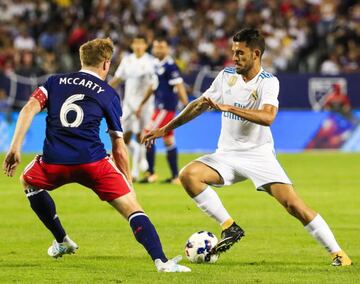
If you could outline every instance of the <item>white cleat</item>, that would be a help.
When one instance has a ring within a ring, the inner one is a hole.
[[[182,256],[179,255],[171,259],[164,263],[160,259],[156,259],[155,261],[155,265],[157,269],[158,272],[189,272],[192,270],[186,266],[180,265],[177,263],[182,260]]]
[[[48,255],[55,258],[61,257],[65,254],[74,254],[77,249],[78,249],[78,245],[73,241],[66,235],[64,238],[62,243],[58,243],[55,239],[53,242],[52,246],[49,247],[48,251]]]

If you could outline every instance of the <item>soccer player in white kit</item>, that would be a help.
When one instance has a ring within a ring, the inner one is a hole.
[[[157,84],[157,77],[155,73],[155,65],[153,56],[146,52],[148,46],[145,35],[137,35],[133,40],[131,46],[133,53],[125,56],[122,60],[109,84],[115,89],[120,83],[125,80],[125,90],[122,107],[124,112],[122,119],[122,123],[124,131],[124,141],[127,144],[132,155],[132,175],[134,180],[139,179],[139,167],[143,171],[147,170],[146,152],[144,147],[138,143],[140,140],[140,134],[144,127],[151,119],[154,106],[153,99],[151,99],[143,106],[140,118],[136,116],[135,112],[138,108],[142,99],[148,88],[152,85]],[[130,139],[134,133],[136,136],[136,141]]]
[[[147,144],[153,143],[154,139],[162,136],[169,131],[193,119],[210,108],[222,111],[222,126],[217,149],[215,153],[201,157],[185,166],[180,173],[180,178],[182,185],[198,206],[221,225],[222,229],[221,239],[211,253],[218,254],[228,250],[231,246],[245,235],[243,230],[234,221],[224,207],[216,192],[209,185],[217,186],[230,185],[248,179],[252,181],[257,189],[268,193],[284,206],[287,211],[301,222],[309,233],[329,252],[332,258],[332,265],[337,266],[351,265],[352,261],[340,247],[325,220],[317,213],[306,205],[296,193],[290,180],[276,159],[272,135],[269,127],[275,119],[278,109],[279,82],[277,78],[263,70],[261,66],[261,57],[265,48],[265,40],[256,29],[243,29],[233,37],[232,49],[235,68],[226,68],[220,72],[208,90],[199,98],[191,103],[176,117],[166,125],[147,134],[141,140]]]

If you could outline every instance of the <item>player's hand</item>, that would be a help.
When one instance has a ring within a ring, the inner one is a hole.
[[[165,134],[165,132],[163,128],[159,128],[151,131],[143,135],[141,141],[142,144],[145,144],[146,147],[149,147],[154,144],[156,138],[163,137]]]
[[[11,177],[13,176],[17,167],[21,161],[21,155],[19,151],[9,151],[6,156],[4,160],[3,165],[4,174]]]
[[[210,108],[220,111],[229,111],[229,106],[224,104],[220,104],[213,102],[210,98],[206,98],[206,96],[204,99],[207,104],[208,104]]]

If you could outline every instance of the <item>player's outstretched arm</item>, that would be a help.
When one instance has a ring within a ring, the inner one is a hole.
[[[209,109],[209,105],[207,101],[204,97],[200,97],[187,105],[183,111],[167,124],[163,127],[158,129],[153,130],[143,136],[141,142],[148,146],[149,145],[153,144],[155,139],[164,136],[168,132],[190,121]]]
[[[110,135],[112,144],[112,153],[114,161],[118,169],[123,173],[130,184],[132,183],[132,179],[130,169],[127,148],[124,141],[122,137],[121,137]]]
[[[261,109],[255,110],[242,108],[229,105],[215,103],[210,98],[205,98],[211,108],[221,111],[230,112],[240,117],[252,122],[265,126],[270,126],[274,120],[277,114],[277,107],[269,104],[264,104]]]
[[[25,136],[30,126],[34,116],[41,111],[41,107],[39,102],[35,98],[30,98],[26,105],[22,109],[19,115],[16,126],[12,141],[8,152],[5,157],[3,164],[3,169],[5,174],[9,176],[13,176],[17,167],[21,160],[21,147]]]

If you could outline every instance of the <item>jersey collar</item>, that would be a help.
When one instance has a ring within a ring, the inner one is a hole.
[[[168,62],[171,58],[170,54],[169,56],[168,54],[164,59],[160,61],[159,59],[160,66],[161,65],[163,65]]]
[[[98,74],[92,71],[86,69],[82,69],[78,72],[81,72],[89,74],[98,78],[101,80],[102,80]]]
[[[259,76],[264,70],[261,66],[260,70],[250,81],[246,82],[244,81],[241,75],[240,76],[242,80],[245,84],[251,84],[252,82],[256,82]]]

